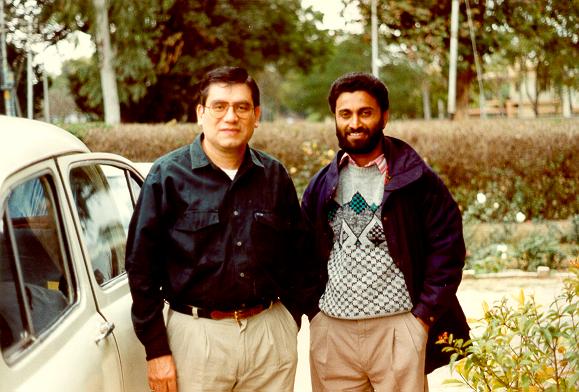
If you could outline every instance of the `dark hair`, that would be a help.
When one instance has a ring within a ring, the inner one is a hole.
[[[205,105],[208,95],[210,85],[217,83],[224,83],[228,85],[235,84],[245,84],[250,88],[252,97],[253,104],[255,107],[260,106],[260,93],[256,82],[248,73],[246,69],[240,67],[222,66],[209,71],[203,78],[199,85],[199,102],[201,105]]]
[[[388,90],[384,83],[374,76],[370,74],[358,72],[344,74],[334,81],[330,89],[328,100],[330,108],[332,113],[335,113],[337,99],[342,93],[347,92],[364,91],[374,97],[380,106],[383,113],[389,109]]]

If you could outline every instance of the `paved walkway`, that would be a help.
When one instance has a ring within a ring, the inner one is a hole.
[[[458,297],[469,321],[479,319],[483,316],[482,302],[485,301],[490,306],[504,297],[514,301],[519,296],[520,290],[524,290],[526,296],[533,294],[537,303],[548,306],[557,295],[561,293],[563,277],[559,276],[539,279],[528,275],[520,274],[518,275],[506,275],[506,277],[491,277],[476,279],[463,279],[458,291]],[[305,317],[298,338],[298,353],[299,357],[295,388],[295,392],[311,392],[309,376],[309,325]],[[452,377],[447,366],[437,370],[429,375],[429,386],[430,392],[437,392],[442,391],[457,392],[470,391],[464,387],[456,387],[442,384],[444,380]]]

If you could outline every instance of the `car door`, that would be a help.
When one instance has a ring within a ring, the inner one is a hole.
[[[94,153],[65,156],[58,159],[66,185],[83,253],[99,311],[114,327],[112,334],[119,349],[120,359],[122,367],[124,388],[128,391],[148,390],[147,384],[145,354],[143,347],[136,337],[132,325],[130,311],[132,300],[129,290],[127,277],[124,266],[126,238],[129,224],[142,182],[142,177],[131,165],[129,161],[112,154]]]
[[[76,229],[59,171],[54,160],[50,159],[32,165],[8,177],[0,186],[0,211],[2,220],[0,226],[0,345],[2,352],[0,363],[0,389],[8,391],[117,391],[122,389],[122,376],[118,351],[115,340],[107,336],[108,322],[98,311],[92,288],[76,233]]]

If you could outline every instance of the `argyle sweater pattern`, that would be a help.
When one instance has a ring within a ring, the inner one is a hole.
[[[361,168],[349,164],[340,173],[340,180],[335,198],[337,206],[330,211],[328,217],[330,225],[334,233],[334,242],[328,264],[328,283],[319,303],[321,311],[330,316],[345,319],[367,319],[411,311],[412,305],[403,275],[390,256],[380,217],[381,200],[383,191],[384,178],[375,166],[368,168]]]

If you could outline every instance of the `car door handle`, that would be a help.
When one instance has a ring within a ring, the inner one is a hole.
[[[99,331],[99,335],[96,336],[95,342],[97,345],[106,338],[112,333],[115,327],[114,323],[110,322],[103,322],[100,326]]]

